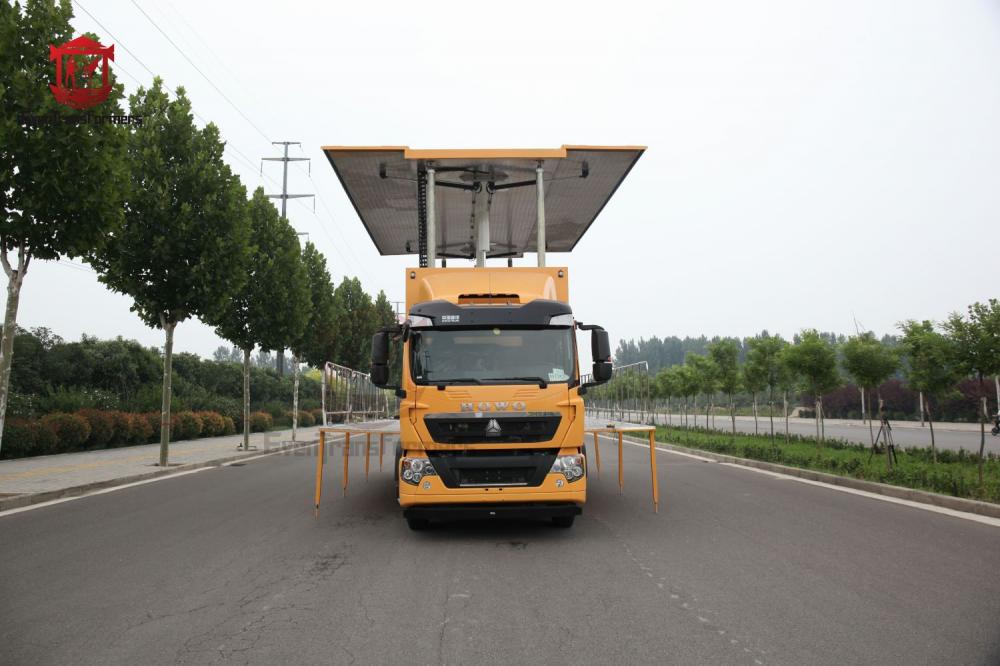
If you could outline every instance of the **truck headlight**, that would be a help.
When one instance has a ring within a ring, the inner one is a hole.
[[[402,480],[412,485],[418,485],[422,478],[428,476],[436,476],[436,471],[430,461],[425,458],[419,458],[403,457],[402,461],[400,473]]]
[[[577,454],[557,456],[551,470],[552,473],[562,473],[570,484],[582,478],[585,474],[585,459],[583,455]]]

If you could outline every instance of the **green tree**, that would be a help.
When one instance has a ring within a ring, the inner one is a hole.
[[[930,431],[933,461],[937,462],[935,438],[933,424],[932,404],[954,390],[963,373],[958,364],[957,353],[953,340],[936,331],[932,322],[908,320],[899,326],[904,334],[901,343],[904,361],[903,372],[907,385],[912,389],[923,393],[925,399],[923,403]]]
[[[337,312],[334,330],[337,342],[337,363],[359,371],[366,372],[370,363],[371,341],[375,326],[372,299],[363,289],[358,279],[345,277],[334,293]]]
[[[840,378],[837,371],[837,360],[835,347],[814,329],[809,329],[802,332],[794,344],[788,347],[785,353],[785,359],[788,366],[802,381],[806,389],[814,398],[817,446],[823,443],[823,433],[820,426],[822,417],[822,396],[840,386]]]
[[[249,251],[244,268],[247,278],[243,286],[230,299],[216,321],[216,333],[241,348],[243,355],[243,448],[249,448],[250,419],[250,358],[255,345],[270,350],[292,347],[296,343],[308,321],[312,305],[308,288],[306,267],[301,259],[298,237],[286,219],[281,217],[259,187],[246,207],[250,230]],[[293,380],[293,394],[297,384],[297,375]],[[293,396],[293,405],[297,407],[297,396]],[[296,417],[293,413],[293,430]]]
[[[710,412],[712,395],[717,391],[716,368],[708,357],[697,354],[689,354],[685,361],[685,365],[691,370],[695,400],[695,413],[697,409],[697,397],[699,393],[704,395],[706,399],[706,430],[709,426],[708,420]],[[695,415],[695,425],[697,425],[697,415]]]
[[[771,336],[765,332],[753,338],[748,341],[747,364],[755,389],[759,390],[767,389],[771,440],[774,445],[774,432],[773,411],[775,390],[779,388],[782,381],[782,370],[781,355],[782,349],[788,344],[779,336]],[[756,398],[754,402],[755,416],[755,430],[756,428]]]
[[[672,423],[671,402],[672,398],[680,395],[679,386],[679,379],[677,373],[678,366],[667,368],[663,368],[655,375],[654,384],[658,396],[666,400],[666,406],[668,423]]]
[[[735,406],[734,395],[740,388],[740,369],[738,361],[739,353],[738,343],[731,339],[724,339],[709,344],[708,348],[709,356],[715,365],[717,372],[718,388],[728,396],[733,435],[736,435]]]
[[[789,393],[795,391],[800,381],[800,377],[788,360],[788,353],[791,347],[786,341],[780,340],[782,345],[777,357],[776,388],[781,391],[783,402],[783,416],[785,424],[785,440],[787,444],[790,440],[789,423]]]
[[[767,388],[767,368],[758,361],[751,359],[748,354],[747,360],[741,368],[741,382],[745,389],[750,393],[752,400],[752,405],[755,427],[755,434],[759,434],[758,407],[758,395]]]
[[[303,250],[302,257],[305,265],[311,296],[312,307],[310,319],[304,330],[303,338],[300,342],[301,354],[308,364],[322,370],[325,363],[336,359],[336,345],[335,330],[338,309],[334,294],[334,288],[327,267],[326,259],[311,242],[307,242]]]
[[[958,313],[953,313],[944,326],[956,344],[958,362],[965,374],[974,374],[978,379],[981,408],[980,412],[981,444],[979,455],[979,483],[983,485],[983,465],[985,442],[985,424],[988,417],[988,398],[984,383],[985,376],[1000,374],[1000,301],[991,298],[986,305],[978,302],[968,306],[966,318]]]
[[[147,325],[164,331],[160,464],[167,465],[170,428],[171,370],[175,326],[193,315],[214,326],[233,295],[239,291],[247,279],[248,235],[245,189],[223,160],[223,144],[213,123],[199,130],[194,124],[190,104],[182,87],[177,89],[176,100],[170,101],[158,77],[149,89],[141,88],[130,99],[132,114],[144,117],[143,124],[133,130],[128,142],[126,162],[132,181],[125,208],[124,225],[109,237],[106,247],[91,258],[103,282],[115,291],[130,295],[135,300],[132,309]]]
[[[0,1],[0,203],[5,215],[0,231],[0,262],[7,277],[7,295],[3,329],[0,339],[0,446],[7,404],[17,318],[22,285],[32,261],[85,256],[99,246],[122,221],[122,196],[128,182],[122,159],[127,132],[121,126],[73,121],[70,117],[80,113],[57,102],[48,86],[56,72],[49,58],[49,45],[62,43],[73,38],[71,3],[31,0],[22,5]],[[92,109],[93,114],[121,115],[122,89],[111,73],[112,91],[107,100]],[[55,118],[53,125],[44,125],[30,118]],[[82,70],[86,58],[77,55],[76,61]]]
[[[688,407],[690,399],[698,393],[700,386],[700,380],[694,368],[685,363],[684,365],[674,366],[677,377],[677,382],[679,393],[684,399],[683,408],[683,418],[685,427],[689,427],[688,412]],[[695,402],[695,411],[697,406]]]
[[[871,445],[875,445],[873,427],[871,420],[871,394],[874,389],[878,397],[880,415],[882,411],[882,399],[878,387],[893,375],[899,366],[899,356],[895,349],[885,346],[869,331],[848,338],[842,347],[844,369],[862,391],[868,394],[867,408]],[[892,455],[886,457],[890,470],[892,463]]]

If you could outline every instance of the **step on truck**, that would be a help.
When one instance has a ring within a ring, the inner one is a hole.
[[[415,150],[404,147],[327,147],[322,148],[381,255],[417,255],[419,265],[405,270],[405,319],[398,326],[376,333],[372,343],[371,381],[398,394],[400,435],[395,458],[395,485],[398,501],[411,529],[423,529],[429,521],[467,518],[540,517],[562,527],[570,527],[586,501],[588,464],[584,438],[586,389],[609,380],[613,371],[608,333],[600,326],[578,322],[570,306],[569,268],[546,266],[547,252],[571,252],[640,157],[644,147],[565,146],[559,149]],[[593,367],[584,375],[578,357],[576,330],[589,332]],[[390,357],[401,356],[401,376],[390,378]],[[526,254],[536,254],[536,265],[519,265]]]

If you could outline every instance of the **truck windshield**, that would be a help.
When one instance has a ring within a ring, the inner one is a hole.
[[[464,383],[531,383],[542,381],[549,383],[568,382],[575,373],[573,329],[566,328],[529,329],[492,328],[480,330],[424,330],[412,333],[412,373],[417,384]]]

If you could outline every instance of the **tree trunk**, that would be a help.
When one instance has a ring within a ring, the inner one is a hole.
[[[979,480],[979,485],[981,489],[983,485],[983,469],[984,459],[985,437],[985,426],[988,409],[988,403],[984,388],[983,377],[981,373],[979,376],[979,385],[981,397],[981,414],[980,418],[981,434],[981,444],[979,454],[979,462],[978,466]]]
[[[243,441],[242,448],[249,451],[250,417],[250,361],[251,349],[248,348],[243,350],[244,355],[243,372]]]
[[[861,403],[861,410],[862,418],[863,424],[867,413],[866,408],[865,391],[864,387],[860,387]],[[870,422],[870,413],[869,415],[869,424]]]
[[[162,327],[165,333],[165,342],[163,364],[164,370],[162,386],[161,423],[159,460],[159,466],[166,467],[168,463],[171,419],[170,415],[172,387],[172,361],[173,339],[176,322],[168,322],[165,316],[161,314],[160,318]]]
[[[870,433],[870,439],[872,447],[874,448],[875,444],[874,434],[873,429],[873,425],[871,420],[870,405],[870,398],[868,404],[868,411],[867,415]]]
[[[708,397],[706,397],[706,430],[708,430],[710,426],[709,425],[709,415],[711,411],[712,404],[711,403],[711,399]]]
[[[819,408],[821,431],[821,440],[825,440],[825,414],[822,400],[822,396],[820,396],[819,401]]]
[[[774,429],[773,406],[774,400],[773,393],[773,389],[769,389],[768,401],[769,409],[770,431],[771,443],[774,447]]]
[[[755,425],[755,434],[759,434],[758,420],[757,397],[756,392],[752,392],[753,413],[754,417]]]
[[[930,430],[931,438],[932,460],[936,465],[937,461],[935,438],[933,427],[933,421],[929,402],[924,402],[924,409],[926,413],[926,418]]]
[[[788,444],[790,439],[789,432],[789,418],[788,405],[787,390],[783,390],[783,409],[785,424],[785,434],[786,444]]]
[[[732,393],[729,394],[730,400],[730,411],[732,426],[732,433],[734,437],[736,433],[735,410],[734,397]]]
[[[889,449],[890,433],[886,429],[886,449],[887,471],[891,473],[893,470],[894,447]],[[880,423],[883,427],[887,422],[885,415],[884,401],[881,397],[880,389],[876,389],[876,392],[879,408]]]
[[[817,447],[821,446],[820,427],[820,399],[818,396],[814,398],[815,422]]]
[[[297,354],[293,352],[291,357],[293,377],[293,393],[292,428],[292,442],[296,441],[298,421],[299,376],[299,363]]]
[[[10,266],[5,250],[0,250],[3,267],[8,277],[7,299],[2,337],[0,341],[0,447],[2,447],[2,439],[5,421],[5,414],[9,396],[9,383],[12,364],[13,348],[14,339],[16,335],[16,321],[18,309],[20,292],[30,256],[25,253],[22,245],[18,253],[18,265],[16,270]]]

